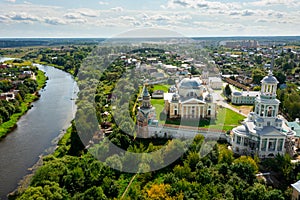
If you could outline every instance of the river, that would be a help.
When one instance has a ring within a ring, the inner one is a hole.
[[[7,199],[6,195],[16,189],[18,182],[26,175],[30,173],[29,169],[38,161],[39,156],[47,154],[53,151],[56,141],[62,130],[66,129],[69,125],[74,116],[76,109],[74,98],[78,89],[76,83],[71,75],[55,68],[47,66],[38,65],[39,69],[45,72],[49,79],[47,82],[46,87],[40,91],[41,96],[39,100],[33,103],[33,107],[23,116],[19,120],[17,124],[17,128],[1,141],[0,142],[0,199]]]

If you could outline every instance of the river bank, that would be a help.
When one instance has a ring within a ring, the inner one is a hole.
[[[7,194],[8,194],[16,189],[21,179],[27,175],[33,172],[35,167],[36,167],[40,164],[36,165],[43,156],[53,152],[60,137],[64,134],[62,130],[66,130],[70,125],[71,120],[73,119],[76,111],[76,107],[74,99],[78,90],[77,84],[76,83],[71,75],[55,68],[48,66],[37,65],[49,78],[45,88],[40,90],[40,99],[32,103],[33,107],[26,114],[21,117],[17,123],[17,127],[0,142],[0,155],[0,199],[7,199]]]
[[[48,155],[40,155],[38,161],[31,167],[27,169],[31,172],[25,176],[19,181],[18,186],[14,191],[8,194],[8,199],[15,199],[29,187],[32,179],[35,174],[35,173],[43,164],[43,160],[45,156],[51,155],[58,156],[64,147],[64,150],[68,150],[68,148],[67,144],[71,136],[72,126],[70,123],[70,127],[66,130],[62,130],[60,134],[54,139],[52,141],[56,146],[47,151]]]
[[[32,94],[27,94],[25,98],[21,104],[21,108],[20,112],[14,113],[11,117],[10,115],[10,120],[9,120],[5,122],[0,125],[0,140],[4,138],[5,136],[11,132],[17,127],[17,123],[21,116],[22,117],[31,107],[33,102],[39,99],[39,90],[45,87],[47,78],[45,75],[45,73],[40,70],[38,70],[36,77],[37,85],[38,83],[37,91]]]

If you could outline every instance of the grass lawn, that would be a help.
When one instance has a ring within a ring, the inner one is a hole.
[[[199,121],[199,127],[215,129],[227,131],[239,125],[240,125],[240,123],[245,117],[229,109],[225,108],[219,108],[218,111],[217,115],[217,119],[215,120],[209,121],[211,120],[203,120]],[[167,120],[166,123],[169,124],[189,126],[195,126],[195,123],[197,122],[190,120],[181,122],[178,120]]]
[[[166,85],[156,85],[152,86],[154,87],[153,91],[158,90],[163,90],[164,92],[168,92],[168,90],[170,86],[171,85],[164,84]]]
[[[231,110],[227,108],[220,108],[218,109],[217,118],[214,123],[213,122],[210,126],[206,126],[206,128],[221,129],[225,131],[231,130],[233,128],[239,125],[242,120],[246,118],[242,115]]]
[[[160,124],[165,124],[165,120],[160,120],[160,113],[163,111],[164,107],[164,100],[162,99],[151,99],[151,103],[153,107],[154,106],[156,111],[157,121],[158,119]]]

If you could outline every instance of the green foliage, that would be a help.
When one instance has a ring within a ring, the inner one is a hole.
[[[229,97],[230,96],[232,92],[230,87],[229,84],[227,84],[224,89],[224,92],[225,96]]]
[[[288,87],[285,89],[279,89],[277,92],[278,98],[281,102],[280,107],[282,111],[286,116],[289,120],[293,120],[300,117],[300,94],[296,85],[292,84],[288,84]]]
[[[258,68],[257,68],[252,71],[252,75],[253,83],[256,84],[260,84],[260,82],[264,77],[266,74],[265,72]]]
[[[21,200],[33,200],[37,199],[41,200],[45,199],[50,200],[60,200],[69,199],[69,197],[65,189],[61,188],[58,183],[54,182],[46,181],[44,183],[39,186],[35,186],[37,187],[30,186],[19,198],[16,199]]]

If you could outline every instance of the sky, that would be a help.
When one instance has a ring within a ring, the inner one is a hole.
[[[156,29],[163,35],[164,30],[169,31],[170,34],[176,34],[189,37],[197,37],[206,36],[210,37],[219,36],[265,36],[300,35],[300,0],[244,0],[242,1],[234,0],[136,0],[0,0],[0,37],[4,38],[9,37],[81,37],[111,38],[136,32],[147,35],[149,29]],[[153,34],[158,34],[155,30]]]

